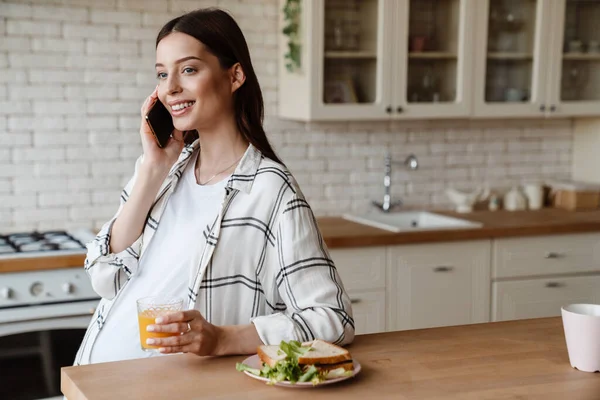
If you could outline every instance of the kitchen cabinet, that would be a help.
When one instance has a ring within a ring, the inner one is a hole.
[[[538,116],[553,117],[590,116],[599,115],[600,95],[600,39],[596,27],[600,12],[600,2],[584,0],[546,0],[512,1],[488,0],[477,2],[476,32],[480,32],[475,43],[475,68],[474,117],[533,117]]]
[[[568,234],[448,242],[334,249],[329,251],[352,301],[357,334],[466,324],[527,318],[559,316],[562,305],[584,302],[600,304],[600,233]]]
[[[492,320],[497,321],[528,318],[559,316],[563,305],[574,303],[600,303],[600,234],[592,233],[525,238],[495,239],[492,263]]]
[[[415,329],[486,322],[489,321],[490,287],[490,265],[491,245],[489,240],[477,241],[397,246],[390,247],[388,251],[388,315],[387,324],[388,330],[396,330]]]
[[[507,238],[494,240],[494,255],[492,263],[492,278],[496,279],[564,274],[572,274],[590,272],[600,273],[600,234],[595,233],[575,234],[542,236],[526,238]]]
[[[301,12],[292,25],[282,17],[281,25],[289,34],[280,36],[279,113],[281,117],[302,120],[339,120],[398,119],[442,117],[465,117],[470,114],[471,106],[472,32],[473,0],[306,0],[301,2]],[[290,4],[290,0],[280,0],[283,8]],[[298,29],[292,33],[285,27],[290,27]],[[292,48],[300,49],[293,56]]]
[[[351,299],[353,311],[353,317],[355,324],[355,334],[365,334],[386,332],[386,296],[385,289],[381,290],[361,291],[351,291],[349,294]]]
[[[393,57],[391,71],[392,97],[392,119],[424,118],[465,117],[469,116],[471,107],[471,79],[472,69],[473,15],[473,3],[469,0],[409,0],[393,2],[396,8],[391,11],[394,18],[392,25],[392,53]]]
[[[373,247],[371,248],[361,248],[337,250],[331,250],[330,255],[333,260],[342,279],[344,285],[351,299],[356,334],[386,332],[386,252],[385,247]]]
[[[600,275],[594,276],[565,276],[494,282],[492,291],[493,299],[492,321],[500,321],[557,316],[561,316],[561,306],[578,303],[591,303],[600,304]]]
[[[598,116],[600,108],[600,38],[596,26],[600,13],[600,2],[587,0],[333,0],[280,0],[281,6],[300,4],[300,12],[292,23],[281,16],[281,28],[288,33],[280,35],[279,117],[298,120],[389,120],[447,118],[498,118]]]
[[[475,42],[475,80],[473,96],[473,115],[479,117],[525,117],[534,116],[543,117],[546,113],[546,103],[548,103],[548,68],[550,53],[551,29],[553,0],[510,1],[484,0],[476,2],[475,32],[478,34]]]
[[[587,0],[559,0],[551,1],[552,5],[553,16],[549,33],[553,36],[551,51],[548,102],[552,116],[598,116],[600,108],[600,34],[597,27],[600,16],[600,2]]]

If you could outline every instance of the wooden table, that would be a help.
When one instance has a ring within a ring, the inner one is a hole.
[[[367,398],[422,399],[426,400],[445,399],[487,400],[496,399],[540,399],[600,400],[600,374],[580,372],[569,365],[561,318],[538,319],[386,333],[358,336],[349,348],[354,358],[362,364],[362,372],[352,379],[338,384],[315,388],[295,389],[268,386],[235,370],[235,363],[246,358],[242,356],[218,358],[204,358],[183,354],[148,359],[63,368],[61,388],[69,400],[124,399],[132,400],[175,399],[243,399],[250,398],[273,399],[299,398],[322,399],[362,399]]]

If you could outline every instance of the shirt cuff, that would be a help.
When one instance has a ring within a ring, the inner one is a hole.
[[[298,335],[295,334],[295,325],[291,319],[286,315],[282,313],[276,313],[269,315],[256,317],[250,320],[255,326],[262,343],[269,345],[278,345],[283,340],[287,341],[292,340],[297,340]]]

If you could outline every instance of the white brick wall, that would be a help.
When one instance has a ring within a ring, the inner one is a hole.
[[[502,187],[525,180],[570,177],[572,130],[570,121],[448,121],[308,123],[281,120],[275,117],[277,101],[277,0],[0,0],[0,183],[0,232],[19,230],[81,227],[98,227],[116,211],[121,188],[133,171],[133,165],[141,150],[138,133],[139,109],[144,98],[156,86],[153,72],[155,36],[162,25],[180,12],[204,6],[219,6],[233,12],[244,31],[263,90],[266,108],[265,127],[276,149],[297,178],[317,214],[322,215],[362,210],[368,207],[371,199],[380,200],[383,156],[387,150],[400,160],[413,152],[419,157],[421,169],[415,172],[393,171],[393,195],[402,197],[408,205],[446,207],[445,188],[450,185],[466,188],[485,183]]]

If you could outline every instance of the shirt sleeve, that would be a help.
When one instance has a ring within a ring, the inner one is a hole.
[[[115,216],[104,225],[96,236],[94,240],[86,244],[87,250],[87,254],[84,266],[86,271],[90,277],[92,286],[96,293],[102,297],[109,300],[114,298],[125,283],[137,270],[142,240],[142,235],[135,240],[133,244],[124,250],[118,253],[110,253],[110,238],[113,224],[127,201],[136,179],[138,169],[142,159],[142,155],[136,161],[134,174],[121,193],[120,205]]]
[[[350,299],[323,240],[310,205],[297,193],[285,206],[279,222],[276,241],[278,261],[278,267],[272,269],[278,292],[287,306],[286,311],[258,317],[251,320],[264,344],[279,344],[281,340],[309,341],[317,338],[341,345],[350,344],[353,340],[355,331]]]

